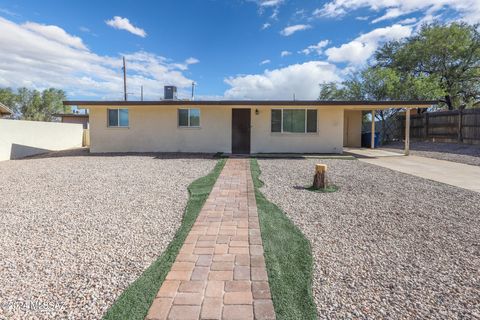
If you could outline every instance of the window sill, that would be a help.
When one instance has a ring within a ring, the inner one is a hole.
[[[130,127],[128,126],[107,126],[107,129],[130,129]]]
[[[199,126],[177,126],[178,129],[184,129],[191,130],[200,129],[203,127]]]
[[[303,133],[285,132],[271,132],[271,135],[276,136],[308,136],[319,135],[319,132],[311,132]]]

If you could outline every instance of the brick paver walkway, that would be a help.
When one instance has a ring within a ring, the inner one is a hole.
[[[157,295],[147,315],[148,319],[275,319],[266,270],[255,197],[248,159],[229,159],[214,186],[208,198]]]

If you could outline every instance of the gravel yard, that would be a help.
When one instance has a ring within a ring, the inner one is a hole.
[[[269,200],[279,205],[310,240],[315,261],[314,272],[314,296],[320,318],[409,319],[471,319],[480,317],[480,194],[404,174],[354,160],[320,160],[329,166],[329,178],[341,189],[334,193],[315,193],[301,188],[312,184],[314,166],[319,160],[268,159],[259,161],[265,186],[261,190]]]
[[[184,208],[188,198],[187,186],[194,180],[209,173],[217,162],[208,156],[148,154],[107,156],[88,155],[85,151],[61,153],[61,157],[42,157],[0,163],[0,318],[29,319],[99,319],[125,288],[139,276],[165,249],[180,224]]]
[[[480,166],[480,145],[457,144],[451,143],[416,142],[410,142],[410,153],[414,155],[432,158],[441,160],[445,160],[467,164]],[[393,151],[402,151],[404,147],[403,141],[402,143],[393,143],[385,145],[382,149]]]

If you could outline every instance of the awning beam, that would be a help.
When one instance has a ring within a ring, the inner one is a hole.
[[[410,153],[410,115],[411,113],[410,108],[407,108],[406,110],[405,129],[405,135],[404,152],[405,156],[408,156]]]
[[[372,120],[371,123],[371,149],[374,149],[375,147],[375,110],[372,110],[371,113]]]

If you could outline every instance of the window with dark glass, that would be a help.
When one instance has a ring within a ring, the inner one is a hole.
[[[200,125],[200,110],[198,109],[188,108],[190,109],[179,109],[178,112],[178,126],[181,127],[199,127]]]
[[[309,109],[311,110],[307,110],[307,132],[309,133],[313,133],[317,132],[317,110]]]
[[[108,120],[108,126],[111,127],[128,127],[129,125],[129,113],[128,109],[123,109],[117,108],[115,109],[109,109],[107,110]]]
[[[284,110],[283,111],[283,132],[302,133],[306,132],[305,131],[305,110],[290,110],[286,109]]]
[[[271,132],[298,133],[312,133],[317,132],[317,110],[311,109],[271,109]]]
[[[188,116],[189,110],[187,109],[179,109],[178,112],[179,126],[186,127],[188,126]]]
[[[282,124],[282,111],[278,109],[273,109],[271,113],[271,132],[281,132]]]

